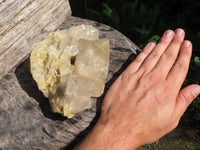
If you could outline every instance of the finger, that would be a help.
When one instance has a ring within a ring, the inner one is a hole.
[[[148,43],[136,58],[127,68],[126,71],[130,73],[132,73],[136,71],[140,66],[145,59],[150,53],[156,45],[155,43],[151,42],[149,43]]]
[[[174,36],[174,32],[171,30],[167,30],[163,35],[159,42],[153,50],[144,61],[140,68],[144,70],[145,70],[146,74],[147,73],[154,68],[154,67],[157,63],[157,62],[162,54],[171,42]]]
[[[196,84],[195,84],[188,86],[183,89],[180,91],[176,100],[176,104],[174,114],[175,119],[180,119],[183,114],[186,110],[187,108],[191,103],[200,93],[200,86]]]
[[[169,73],[167,77],[167,81],[170,82],[179,90],[181,86],[184,81],[188,71],[190,61],[192,53],[192,45],[190,41],[184,41],[181,46],[178,58],[177,59],[177,60]]]
[[[160,58],[160,59],[155,67],[155,69],[157,69],[163,74],[161,75],[167,76],[173,65],[176,59],[180,49],[180,47],[184,39],[185,34],[184,30],[180,29],[178,29],[175,31],[175,35],[173,40],[170,44],[169,46],[165,51]]]

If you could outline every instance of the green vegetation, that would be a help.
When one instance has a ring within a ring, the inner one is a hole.
[[[146,147],[148,149],[161,150],[165,149],[165,143],[164,145],[163,141],[166,140],[165,136],[164,136],[157,141],[151,144],[148,144],[143,147]]]
[[[163,32],[167,29],[172,29],[174,30],[179,27],[183,28],[186,32],[186,38],[192,41],[194,47],[189,72],[185,81],[183,87],[193,83],[200,83],[200,22],[200,15],[199,11],[200,7],[200,1],[196,0],[177,0],[169,1],[165,0],[161,1],[151,0],[152,1],[144,0],[108,0],[71,0],[70,3],[72,8],[73,16],[76,16],[93,20],[109,25],[118,30],[129,38],[135,43],[142,49],[148,42],[152,41],[157,42]],[[192,104],[187,112],[191,119],[191,125],[198,128],[200,132],[200,97],[197,97],[195,101]]]

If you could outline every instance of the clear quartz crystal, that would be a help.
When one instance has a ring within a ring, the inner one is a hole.
[[[91,97],[99,97],[103,92],[105,85],[106,78],[108,71],[109,63],[110,45],[108,39],[99,39],[98,37],[99,33],[97,29],[89,25],[80,25],[78,26],[74,26],[66,30],[61,30],[51,33],[41,42],[33,49],[31,54],[30,61],[30,65],[32,75],[34,79],[37,83],[39,88],[43,93],[48,98],[53,111],[61,114],[70,118],[75,114],[84,110],[91,107],[93,102]]]
[[[103,39],[99,40],[92,41],[84,40],[79,40],[78,45],[79,51],[80,49],[79,55],[77,55],[77,59],[75,69],[76,73],[77,72],[81,75],[95,79],[99,80],[104,83],[107,75],[108,69],[109,48],[108,45],[109,45],[109,41],[106,39]]]

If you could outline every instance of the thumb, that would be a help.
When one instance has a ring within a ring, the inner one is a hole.
[[[183,114],[186,110],[187,108],[191,103],[200,93],[200,86],[196,84],[191,84],[193,85],[190,85],[182,89],[179,93],[176,100],[175,112],[174,114],[178,120],[179,119],[180,119]]]

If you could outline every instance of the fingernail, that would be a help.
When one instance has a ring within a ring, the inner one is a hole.
[[[183,30],[181,29],[177,29],[175,32],[177,36],[179,36],[183,35]]]
[[[155,44],[152,42],[150,43],[148,43],[147,47],[149,48],[153,48]]]
[[[164,36],[169,37],[172,35],[172,32],[168,30],[168,32],[167,30],[164,34]]]
[[[200,94],[200,87],[199,86],[195,88],[192,90],[192,93],[195,98],[196,97]]]
[[[184,41],[183,44],[184,47],[190,47],[190,45],[191,45],[189,41]]]

